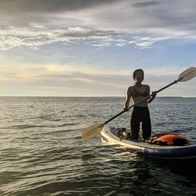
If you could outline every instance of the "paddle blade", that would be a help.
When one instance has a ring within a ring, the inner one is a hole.
[[[104,125],[104,124],[97,123],[95,124],[94,124],[85,129],[82,133],[82,139],[83,141],[87,141],[91,139],[100,133]]]
[[[178,81],[183,82],[185,82],[195,77],[196,77],[196,67],[191,67],[189,68],[183,72],[179,75]]]

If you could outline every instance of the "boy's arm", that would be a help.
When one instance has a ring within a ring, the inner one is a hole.
[[[130,86],[127,90],[126,100],[125,103],[124,107],[124,111],[128,111],[129,106],[131,97],[131,88]]]

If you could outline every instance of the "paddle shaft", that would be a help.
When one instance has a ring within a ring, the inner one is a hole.
[[[177,79],[179,80],[176,80],[173,82],[162,88],[155,92],[158,93],[172,85],[177,83],[177,82],[181,80],[182,79]]]
[[[173,82],[162,88],[155,92],[158,93],[169,87],[174,84],[175,84],[182,79],[181,78],[177,80],[176,80]],[[144,101],[152,96],[152,94],[139,101],[129,107],[128,110],[135,106],[136,105],[142,102],[143,101]],[[117,117],[125,112],[126,111],[123,111],[119,113],[110,119],[104,122],[106,123],[102,124],[104,125],[111,121]]]

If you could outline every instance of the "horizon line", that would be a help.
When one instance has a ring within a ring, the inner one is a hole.
[[[12,95],[1,95],[0,98],[13,97],[24,97],[22,98],[27,97],[27,98],[30,97],[28,98],[32,97],[43,98],[48,98],[46,97],[51,98],[49,97],[53,98],[51,97],[62,98],[124,98],[127,96],[119,96],[115,95],[107,96],[62,96],[54,95],[56,96],[48,95],[50,96],[44,95],[16,95],[18,96]],[[195,96],[156,96],[156,98],[196,98]]]

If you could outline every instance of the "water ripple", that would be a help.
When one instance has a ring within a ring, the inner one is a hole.
[[[82,142],[81,137],[82,131],[91,124],[99,122],[104,122],[122,110],[124,102],[124,98],[5,98],[0,98],[0,195],[5,196],[52,196],[75,195],[87,196],[98,195],[102,196],[159,195],[194,195],[196,191],[196,177],[195,162],[172,162],[155,160],[132,153],[128,152],[123,149],[102,144],[99,136],[87,142]],[[171,132],[186,136],[196,143],[195,131],[196,107],[196,99],[166,99],[160,98],[150,105],[152,124],[154,133]],[[113,120],[110,125],[129,127],[129,123],[130,113],[126,113]]]

